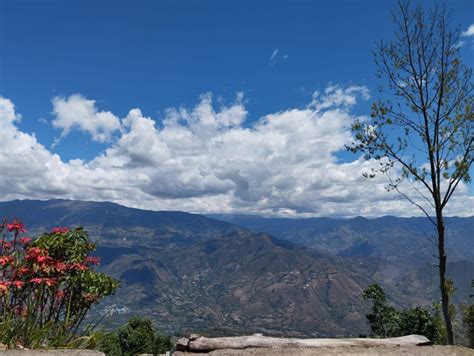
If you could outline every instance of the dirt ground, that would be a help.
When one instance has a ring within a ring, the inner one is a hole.
[[[327,348],[303,348],[273,349],[253,348],[242,350],[218,350],[208,353],[208,355],[217,356],[276,356],[297,355],[308,356],[337,355],[341,356],[350,355],[366,356],[386,355],[405,356],[409,355],[424,356],[474,356],[474,349],[472,349],[456,346],[418,346],[414,347],[349,347]],[[188,356],[195,355],[203,356],[203,353],[178,352],[174,352],[172,356]]]

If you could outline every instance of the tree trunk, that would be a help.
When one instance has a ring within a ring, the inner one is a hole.
[[[223,337],[209,338],[193,334],[189,337],[179,339],[176,344],[176,349],[181,351],[210,352],[215,350],[234,349],[239,350],[249,348],[324,348],[351,347],[362,347],[391,346],[414,346],[431,344],[429,339],[421,335],[410,335],[399,337],[382,339],[360,338],[334,339],[327,338],[309,339],[285,338],[267,337],[260,334],[256,334],[249,336]]]
[[[447,283],[446,276],[447,258],[445,250],[445,231],[442,213],[442,209],[436,209],[437,221],[438,242],[439,264],[440,289],[441,293],[442,310],[446,328],[447,334],[447,341],[449,345],[454,345],[454,336],[452,323],[451,318],[449,311],[450,299],[449,291],[449,287]]]

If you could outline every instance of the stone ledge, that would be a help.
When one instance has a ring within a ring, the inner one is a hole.
[[[201,356],[205,355],[220,356],[288,356],[292,355],[311,356],[336,355],[341,356],[382,356],[386,355],[393,356],[407,356],[411,355],[422,356],[474,356],[474,349],[457,346],[413,346],[407,347],[399,346],[381,347],[383,346],[361,347],[346,347],[324,348],[316,348],[312,349],[306,348],[253,348],[237,350],[225,349],[212,351],[208,353],[197,353],[182,351],[174,352],[172,356]]]

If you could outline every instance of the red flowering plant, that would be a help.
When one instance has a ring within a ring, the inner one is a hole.
[[[96,247],[90,241],[87,232],[81,228],[70,230],[66,228],[55,228],[35,239],[31,239],[25,236],[26,231],[21,221],[15,220],[11,224],[4,220],[0,227],[1,240],[0,251],[0,341],[12,347],[20,345],[25,347],[52,346],[74,336],[91,307],[105,297],[113,294],[118,286],[118,281],[105,274],[97,272],[93,268],[100,263],[99,258],[89,255]]]

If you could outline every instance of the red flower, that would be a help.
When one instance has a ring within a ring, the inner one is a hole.
[[[20,244],[25,245],[25,246],[29,244],[32,241],[31,238],[27,237],[23,237],[18,240]]]
[[[36,259],[36,257],[43,254],[43,250],[38,247],[31,247],[29,248],[28,249],[25,258],[26,259]]]
[[[14,260],[13,256],[1,256],[0,259],[0,264],[3,268],[4,267],[8,264],[14,261]]]
[[[54,227],[51,231],[52,233],[59,234],[67,233],[69,230],[69,228],[65,227]]]
[[[88,268],[85,264],[79,263],[72,263],[74,264],[70,264],[68,267],[69,270],[77,270],[84,271],[88,269]]]
[[[21,232],[24,233],[28,231],[25,229],[24,228],[24,224],[22,223],[18,220],[14,220],[13,223],[9,224],[7,224],[7,227],[10,232],[14,230],[18,233],[19,232]]]
[[[52,258],[46,255],[42,255],[44,256],[37,256],[36,259],[37,263],[40,264],[48,264],[52,262]]]
[[[86,263],[98,265],[100,264],[100,259],[99,257],[91,256],[87,256],[84,261]]]
[[[23,275],[30,273],[30,271],[28,267],[24,266],[20,267],[18,270],[18,274]]]
[[[31,247],[27,249],[26,253],[25,260],[33,260],[41,264],[48,263],[52,262],[52,258],[48,256],[48,251],[37,247]]]
[[[63,262],[56,262],[54,268],[58,271],[63,271],[67,269],[67,265]]]
[[[24,283],[25,282],[18,280],[14,280],[16,281],[12,281],[11,284],[11,286],[12,284],[15,288],[20,289],[23,287]]]
[[[52,286],[56,285],[57,282],[56,279],[52,278],[40,278],[36,277],[36,278],[31,279],[30,282],[35,284],[39,284],[44,283],[48,286]]]
[[[64,291],[59,290],[55,293],[56,297],[56,298],[61,299],[63,299],[65,295]]]
[[[53,278],[45,278],[43,279],[46,285],[50,287],[56,285],[57,281]]]
[[[8,250],[10,250],[12,248],[12,244],[10,242],[4,241],[3,244],[3,249]]]

